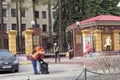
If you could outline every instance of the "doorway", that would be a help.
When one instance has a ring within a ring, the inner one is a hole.
[[[112,34],[102,34],[102,51],[106,51],[106,44],[105,46],[106,42],[106,40],[109,36],[111,39],[111,43],[110,50],[114,49],[113,48],[113,46],[112,41],[113,43],[112,38]]]

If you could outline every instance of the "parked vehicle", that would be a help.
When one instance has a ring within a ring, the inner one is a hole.
[[[7,71],[18,72],[19,70],[19,61],[16,56],[12,54],[9,50],[4,49],[0,49],[0,71]]]

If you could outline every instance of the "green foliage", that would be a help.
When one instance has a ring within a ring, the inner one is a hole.
[[[74,23],[79,20],[79,21],[89,18],[97,16],[101,14],[110,14],[119,16],[120,14],[120,8],[117,8],[116,5],[118,4],[119,0],[61,0],[62,8],[62,12],[61,10],[62,16],[61,15],[62,19],[62,25],[61,23],[62,27],[62,30],[65,31],[64,29],[69,25],[73,23]],[[57,12],[57,17],[54,25],[56,30],[56,34],[57,33],[59,28],[58,27],[58,9]],[[71,39],[72,35],[70,38],[70,34],[68,37],[67,35],[67,41],[71,41]],[[65,33],[64,35],[66,35]]]

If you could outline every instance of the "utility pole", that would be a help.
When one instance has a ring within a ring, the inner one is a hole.
[[[0,25],[1,29],[1,48],[4,49],[4,28],[3,15],[3,6],[2,1],[4,0],[0,0],[0,21],[1,27]]]
[[[62,46],[61,33],[61,0],[58,0],[58,8],[59,12],[58,10],[59,14],[59,18],[58,22],[59,26],[58,24],[59,28],[59,44],[60,52],[62,50]]]

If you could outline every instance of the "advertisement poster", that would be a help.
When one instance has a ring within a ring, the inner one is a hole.
[[[76,44],[81,44],[81,35],[76,35]]]

